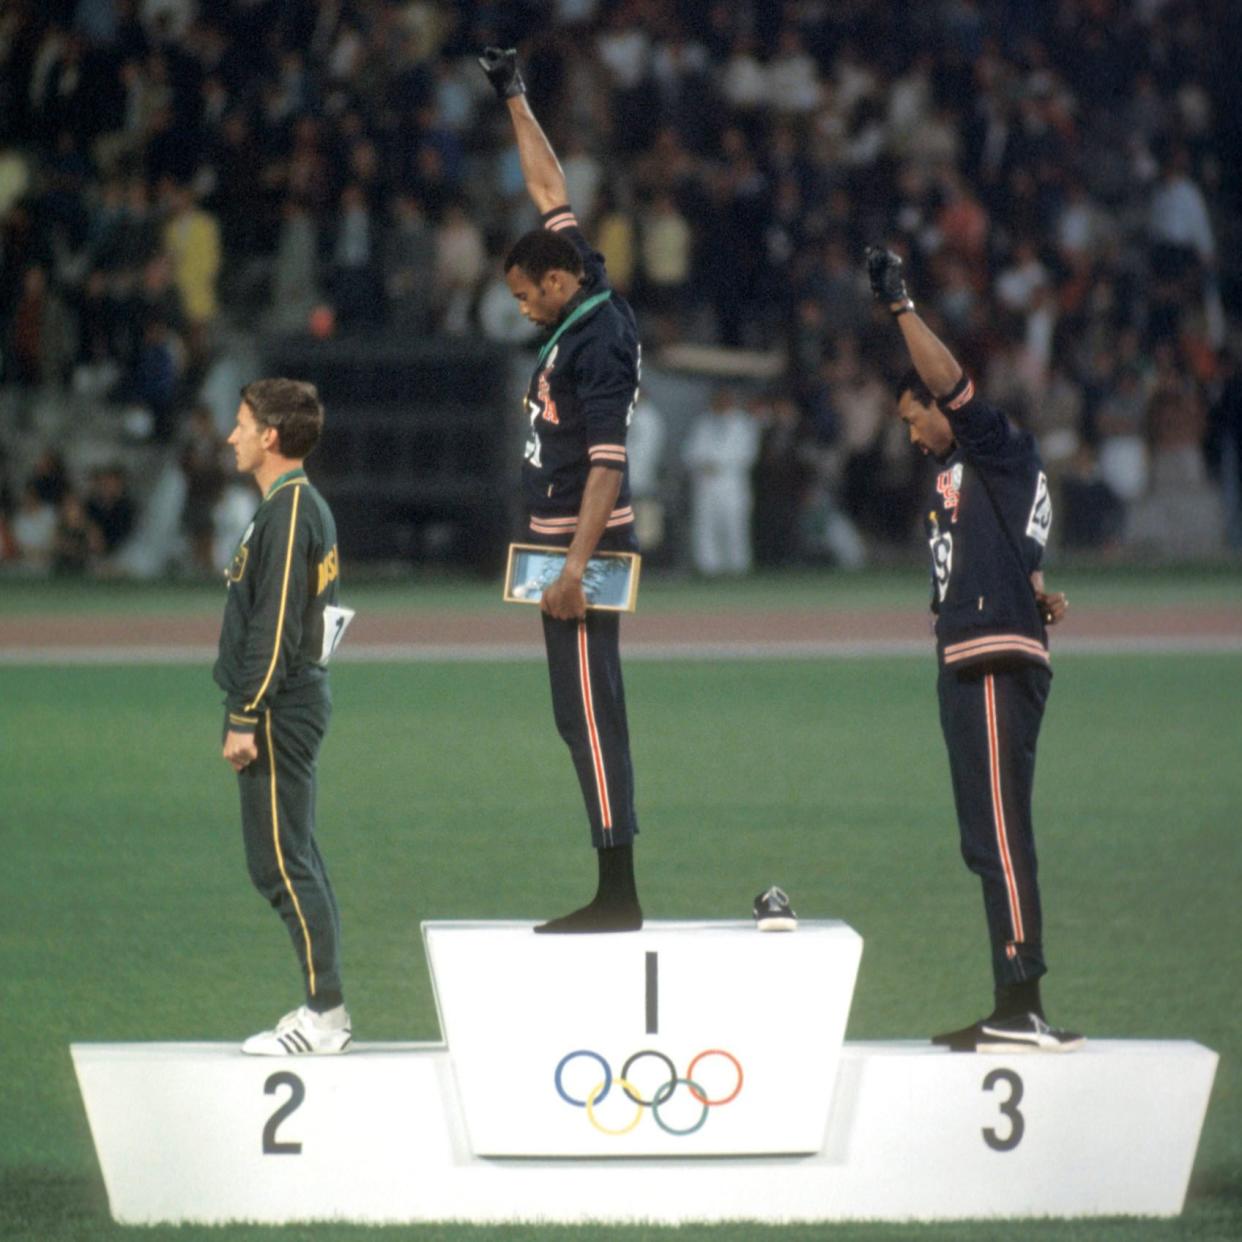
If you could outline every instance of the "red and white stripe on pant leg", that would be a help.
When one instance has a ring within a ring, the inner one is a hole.
[[[586,621],[580,621],[578,628],[578,643],[580,684],[597,791],[602,829],[609,833],[613,828],[604,761],[595,714],[588,655],[588,638]]]
[[[985,701],[989,764],[989,776],[995,833],[1005,878],[1013,937],[1013,942],[1007,946],[1007,954],[1012,960],[1016,955],[1016,944],[1024,940],[1023,919],[1009,845],[1003,803],[994,676],[990,673],[984,676]]]

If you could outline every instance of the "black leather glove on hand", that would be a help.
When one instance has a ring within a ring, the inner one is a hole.
[[[488,46],[477,60],[497,94],[502,101],[525,93],[526,88],[517,65],[517,49],[502,49]]]
[[[876,300],[896,314],[913,307],[902,276],[903,261],[898,255],[884,248],[872,246],[866,249],[866,262],[871,289]]]

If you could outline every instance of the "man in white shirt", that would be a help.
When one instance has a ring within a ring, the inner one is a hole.
[[[692,493],[692,553],[695,569],[706,576],[749,573],[752,561],[750,524],[753,499],[751,473],[758,451],[760,429],[728,389],[720,389],[713,395],[711,411],[696,418],[683,451],[683,459],[690,473]]]

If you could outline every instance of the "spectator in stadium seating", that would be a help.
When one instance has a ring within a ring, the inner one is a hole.
[[[39,453],[29,475],[28,483],[34,490],[39,500],[55,508],[59,506],[64,496],[70,489],[69,475],[63,455],[58,449],[44,449]]]
[[[864,358],[859,349],[857,337],[847,335],[839,338],[835,357],[828,367],[831,399],[836,418],[835,448],[840,461],[837,469],[842,478],[834,479],[834,487],[839,487],[851,470],[851,461],[857,456],[867,457],[885,425],[890,421],[887,417],[891,404],[889,390],[880,378],[871,360]]]
[[[471,310],[477,290],[485,273],[486,253],[481,233],[467,215],[462,203],[452,202],[446,207],[440,223],[435,232],[436,262],[434,272],[434,291],[439,305],[441,329],[449,335],[464,335],[469,331]]]
[[[17,560],[18,552],[12,531],[12,523],[16,507],[10,480],[9,462],[2,443],[0,443],[0,565]]]
[[[50,282],[47,270],[40,266],[31,266],[23,273],[21,294],[13,313],[6,353],[11,361],[9,379],[27,390],[65,378],[72,353],[71,325],[65,304]]]
[[[0,138],[0,219],[6,217],[10,210],[25,196],[30,184],[30,168],[28,160],[21,149],[4,138]]]
[[[571,135],[584,135],[585,159],[563,144],[580,211],[588,214],[592,183],[613,196],[593,229],[622,291],[637,248],[629,204],[671,197],[689,232],[691,304],[670,317],[670,330],[703,342],[787,350],[793,385],[819,374],[814,335],[829,341],[866,323],[828,254],[882,233],[903,239],[911,271],[989,386],[1026,389],[1037,418],[1046,384],[1081,394],[1080,439],[1091,440],[1125,359],[1098,375],[1092,358],[1123,332],[1135,330],[1146,354],[1160,340],[1176,342],[1207,405],[1216,379],[1202,358],[1221,349],[1242,281],[1242,262],[1218,240],[1237,231],[1237,213],[1227,196],[1230,103],[1215,61],[1221,45],[1201,7],[1180,1],[1126,6],[1067,0],[1057,6],[1016,6],[1006,0],[927,0],[915,17],[897,0],[847,6],[713,5],[682,7],[580,0],[566,5],[424,5],[418,13],[453,15],[403,28],[391,6],[252,4],[194,4],[92,5],[8,6],[0,49],[0,84],[12,84],[0,109],[0,341],[11,342],[26,270],[42,268],[48,291],[81,316],[84,341],[75,353],[86,401],[107,387],[101,324],[113,302],[115,335],[107,349],[131,382],[153,310],[198,353],[182,250],[151,205],[149,187],[165,176],[193,185],[218,223],[229,279],[221,288],[223,314],[248,328],[255,292],[269,276],[284,330],[301,330],[317,300],[307,273],[322,237],[331,263],[343,188],[360,185],[376,229],[394,194],[413,193],[433,221],[453,202],[483,202],[482,182],[497,177],[520,196],[521,173],[479,113],[467,57],[485,26],[530,40]],[[454,332],[469,329],[477,278],[431,289]],[[1070,344],[1054,377],[1047,362],[1051,332],[1065,330]],[[177,250],[173,309],[162,304],[166,248]],[[471,223],[485,239],[507,214],[502,199]],[[404,321],[410,308],[379,293],[377,314]],[[371,236],[371,264],[378,271],[388,243]],[[283,297],[289,267],[298,269],[297,296]],[[1032,289],[1028,245],[1044,272]],[[1002,324],[1007,296],[1022,330]],[[281,218],[290,196],[301,204],[292,223]],[[1100,461],[1117,456],[1104,436]]]
[[[312,311],[321,303],[321,294],[319,282],[318,231],[308,204],[292,195],[284,202],[272,271],[271,294],[267,321],[272,331],[291,334],[305,331]]]
[[[752,35],[744,33],[736,36],[727,62],[722,70],[721,91],[724,99],[732,111],[742,117],[752,117],[770,103],[770,89],[767,71],[758,56],[757,42]]]
[[[1195,269],[1205,273],[1214,265],[1216,252],[1215,236],[1207,206],[1202,191],[1189,174],[1189,157],[1185,147],[1178,146],[1171,151],[1161,169],[1161,179],[1152,196],[1148,219],[1148,231],[1153,247],[1153,263],[1158,271],[1173,274]]]
[[[184,352],[180,341],[165,319],[155,315],[147,320],[143,329],[142,343],[132,372],[123,383],[123,392],[139,413],[147,415],[132,424],[131,434],[138,440],[152,439],[158,443],[166,443],[172,435],[174,410],[179,393],[184,364]]]
[[[1040,259],[1033,241],[1025,237],[1018,240],[1014,248],[1010,263],[998,274],[995,286],[996,296],[1003,307],[1012,312],[1026,314],[1033,309],[1041,292],[1047,288],[1049,281],[1049,274]]]
[[[379,229],[360,183],[352,182],[343,189],[340,199],[330,280],[335,310],[340,324],[352,327],[373,324],[381,317],[383,304],[379,276],[380,244]]]
[[[1029,426],[1036,438],[1052,492],[1055,514],[1059,493],[1059,480],[1077,456],[1083,441],[1084,401],[1081,389],[1073,382],[1065,364],[1057,364],[1052,369],[1048,382],[1033,406]],[[1052,538],[1056,538],[1057,526],[1054,522]]]
[[[785,392],[769,397],[758,397],[751,402],[751,415],[760,429],[759,447],[753,470],[754,507],[753,524],[754,558],[759,566],[769,568],[799,563],[802,555],[801,523],[810,485],[814,477],[814,469],[803,450],[808,433],[796,402]]]
[[[561,161],[567,187],[568,200],[576,205],[575,209],[582,220],[593,220],[600,205],[599,198],[603,180],[603,170],[597,158],[588,148],[579,134],[571,134]]]
[[[1149,476],[1148,449],[1146,431],[1146,395],[1141,375],[1136,365],[1126,364],[1119,368],[1113,381],[1114,386],[1099,407],[1095,420],[1100,475],[1121,502],[1130,504],[1146,492]]]
[[[102,535],[89,519],[80,496],[73,490],[66,493],[56,514],[52,553],[52,572],[58,576],[82,576],[90,570],[104,550]]]
[[[219,220],[222,249],[231,259],[248,258],[260,250],[268,241],[266,228],[270,189],[269,168],[264,162],[257,134],[247,113],[236,108],[226,113],[214,131],[206,159],[214,179],[213,191],[206,204]]]
[[[665,415],[641,390],[633,409],[627,434],[628,467],[630,487],[635,515],[635,527],[640,546],[646,555],[658,555],[663,548],[666,528],[664,499],[662,493],[662,473],[667,432]]]
[[[124,468],[114,464],[92,471],[84,505],[84,515],[97,533],[98,541],[92,541],[92,551],[104,557],[110,556],[120,548],[133,531],[136,519],[136,506],[130,493]]]
[[[1235,550],[1242,549],[1242,375],[1237,358],[1230,350],[1221,355],[1220,379],[1217,392],[1209,414],[1209,429],[1206,446],[1209,469],[1221,487],[1229,546]]]
[[[95,269],[88,274],[83,286],[77,291],[75,309],[77,321],[77,349],[74,372],[74,391],[97,398],[107,393],[121,376],[118,358],[119,344],[123,337],[118,305],[111,293],[107,275],[103,270]]]
[[[1061,473],[1057,525],[1062,527],[1059,543],[1066,551],[1102,551],[1113,555],[1118,551],[1125,530],[1126,514],[1124,504],[1101,477],[1094,452],[1090,445],[1082,442]]]
[[[173,263],[165,251],[157,250],[145,263],[136,277],[136,283],[123,278],[120,285],[128,291],[122,311],[127,331],[127,342],[123,347],[125,360],[131,365],[135,364],[143,344],[145,326],[156,318],[166,325],[179,342],[186,327],[180,296],[175,285]]]
[[[776,49],[767,69],[768,98],[773,108],[779,113],[802,115],[812,112],[820,102],[821,92],[818,69],[814,59],[807,50],[801,32],[793,24],[782,28],[778,36]]]
[[[427,274],[435,269],[435,233],[427,221],[421,203],[412,193],[395,194],[390,201],[390,219],[383,238],[385,291],[388,299],[389,321],[406,339],[415,339],[427,333],[431,325],[432,291]],[[506,302],[513,300],[506,290]]]
[[[207,356],[210,331],[218,313],[218,281],[222,257],[219,225],[215,217],[196,203],[194,191],[188,184],[170,185],[166,192],[169,211],[163,234],[164,249],[171,261],[173,278],[180,300],[180,308],[188,328],[186,340],[192,357],[202,360]]]
[[[54,551],[57,522],[57,507],[43,498],[34,482],[28,482],[23,489],[19,505],[11,524],[11,531],[17,562],[23,569],[33,573],[47,572],[50,568]]]
[[[760,430],[752,416],[737,401],[732,390],[721,388],[712,395],[710,411],[695,418],[683,450],[683,461],[689,473],[691,485],[692,556],[695,569],[705,576],[748,573],[752,564],[751,518],[753,505],[751,471],[757,456]]]
[[[210,407],[198,403],[190,412],[181,438],[179,462],[185,482],[185,497],[181,525],[190,545],[190,559],[193,570],[204,576],[211,576],[216,570],[214,547],[215,537],[215,508],[221,497],[228,477],[225,458],[226,444],[216,428]]]
[[[160,236],[155,213],[146,181],[141,176],[133,176],[124,187],[124,202],[107,232],[107,250],[100,260],[103,266],[125,272],[138,271],[147,265],[160,250]]]
[[[1188,557],[1209,555],[1223,543],[1223,514],[1217,492],[1208,482],[1203,448],[1206,430],[1206,417],[1198,387],[1189,376],[1172,343],[1162,341],[1155,350],[1155,369],[1145,420],[1151,455],[1150,488],[1132,507],[1127,535],[1130,543],[1165,557]]]
[[[636,227],[632,214],[623,207],[618,195],[607,187],[600,195],[598,222],[595,229],[596,245],[603,256],[613,285],[623,296],[628,296],[633,284],[637,262],[637,248]]]
[[[689,223],[679,210],[672,195],[666,193],[658,196],[642,215],[640,223],[640,252],[642,280],[639,304],[654,313],[657,325],[654,334],[657,342],[666,342],[678,336],[677,319],[684,306],[684,298],[691,269],[692,232]]]

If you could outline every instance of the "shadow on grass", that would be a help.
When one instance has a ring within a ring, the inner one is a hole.
[[[1188,1190],[1186,1203],[1187,1209],[1203,1204],[1236,1211],[1242,1223],[1242,1170],[1218,1167],[1195,1173],[1192,1177]]]
[[[0,1168],[0,1237],[43,1242],[63,1242],[102,1238],[114,1228],[109,1213],[105,1191],[97,1177],[72,1174],[39,1167]]]

